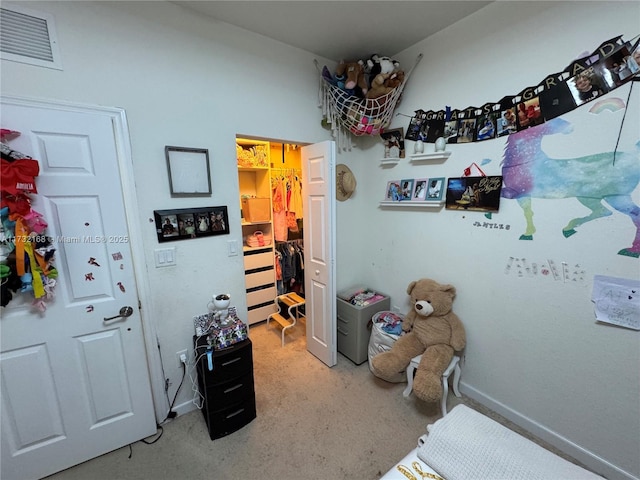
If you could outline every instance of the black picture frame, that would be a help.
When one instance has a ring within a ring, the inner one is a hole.
[[[217,206],[213,207],[204,207],[180,209],[162,210],[155,210],[154,213],[157,237],[159,242],[163,242],[193,239],[204,237],[229,234],[229,223],[227,206]]]
[[[462,210],[486,212],[498,212],[499,208],[502,183],[502,176],[488,176],[472,177],[465,177],[449,178],[447,183],[445,209],[448,210]]]
[[[165,146],[165,155],[167,163],[170,192],[173,197],[184,197],[211,196],[212,193],[209,154],[207,149],[170,146]]]

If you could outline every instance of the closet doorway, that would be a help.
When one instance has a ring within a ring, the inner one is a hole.
[[[278,310],[278,296],[289,293],[304,297],[307,350],[329,366],[335,365],[337,358],[335,287],[335,143],[330,141],[312,145],[302,145],[292,142],[242,136],[236,138],[236,146],[243,246],[244,272],[249,325],[265,322],[268,316]]]

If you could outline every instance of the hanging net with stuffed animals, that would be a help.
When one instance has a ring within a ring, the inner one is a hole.
[[[411,73],[422,57],[423,54],[419,54],[413,67],[406,73],[402,82],[391,91],[376,98],[363,98],[356,96],[334,84],[331,80],[331,75],[326,75],[327,67],[324,67],[324,71],[320,69],[317,60],[315,63],[321,74],[319,97],[319,105],[322,109],[323,118],[331,126],[332,134],[336,140],[339,150],[351,150],[352,144],[352,136],[374,136],[379,134],[390,125],[395,108],[399,101],[402,93]]]

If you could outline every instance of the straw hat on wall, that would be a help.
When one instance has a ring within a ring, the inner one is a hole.
[[[356,187],[356,181],[355,177],[349,168],[349,167],[343,164],[338,164],[336,167],[336,197],[338,201],[344,201],[351,197]]]

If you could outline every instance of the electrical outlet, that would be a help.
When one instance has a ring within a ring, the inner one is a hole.
[[[180,357],[184,356],[185,361],[184,362],[186,365],[188,358],[188,351],[189,350],[186,349],[176,352],[176,356],[179,368],[180,367],[182,367],[183,363],[182,358]]]

